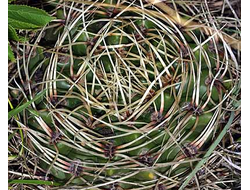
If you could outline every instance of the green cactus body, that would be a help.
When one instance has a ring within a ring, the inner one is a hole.
[[[36,118],[28,114],[22,116],[29,117],[28,124],[32,129],[37,130],[47,137],[41,137],[47,144],[35,137],[37,150],[47,152],[40,165],[45,171],[51,166],[49,174],[54,180],[72,187],[78,186],[88,189],[153,189],[158,182],[171,189],[176,180],[180,184],[191,171],[197,162],[184,162],[190,159],[203,156],[202,150],[212,142],[211,133],[217,134],[218,128],[218,123],[229,103],[223,100],[228,94],[235,82],[230,79],[234,65],[230,62],[227,68],[220,63],[217,69],[216,55],[209,51],[208,42],[202,46],[203,55],[199,49],[193,52],[197,45],[186,29],[180,29],[185,41],[172,26],[177,24],[167,17],[160,18],[156,8],[147,4],[143,1],[121,1],[107,0],[103,1],[86,1],[84,5],[80,1],[71,4],[64,2],[68,5],[65,9],[67,14],[72,14],[64,29],[59,29],[56,34],[51,28],[47,30],[44,39],[55,44],[54,51],[42,68],[44,73],[43,81],[39,87],[48,89],[45,97],[35,104],[39,115],[52,131],[50,135],[45,132]],[[29,67],[32,71],[44,57],[40,55],[42,50],[38,49],[38,55],[31,60]],[[206,41],[206,36],[196,28],[192,34],[199,40]],[[64,12],[61,8],[57,10],[57,19],[64,19]],[[186,150],[185,146],[191,146],[197,153],[191,153]],[[210,98],[209,91],[211,81],[214,81]],[[225,61],[224,57],[219,57],[221,62]],[[50,165],[57,155],[55,163]],[[59,51],[62,55],[55,56]],[[190,57],[188,50],[192,52]]]

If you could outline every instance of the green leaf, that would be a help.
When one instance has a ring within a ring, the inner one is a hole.
[[[19,21],[11,18],[8,18],[8,24],[13,26],[13,28],[18,29],[25,29],[29,30],[41,28],[43,26],[38,26],[31,23],[28,23],[28,21],[26,22]]]
[[[13,40],[18,41],[19,39],[17,34],[14,28],[10,25],[8,25],[8,38],[9,40]]]
[[[49,23],[53,18],[47,13],[43,10],[37,8],[31,7],[24,5],[8,5],[8,22],[13,28],[18,29],[37,29],[42,27]]]
[[[8,60],[12,61],[10,62],[15,62],[15,58],[9,43],[8,44]]]
[[[16,115],[25,109],[32,103],[39,99],[39,98],[43,96],[46,91],[45,89],[44,91],[43,91],[34,98],[33,99],[14,109],[9,112],[8,113],[8,120],[12,117]]]

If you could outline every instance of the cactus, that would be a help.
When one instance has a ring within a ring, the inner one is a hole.
[[[27,55],[33,51],[37,52],[34,58],[24,58],[25,61],[17,61],[19,69],[18,84],[29,81],[23,93],[24,98],[33,99],[39,91],[46,89],[46,95],[33,103],[27,110],[19,114],[20,120],[16,121],[25,131],[27,140],[24,152],[38,158],[38,162],[30,162],[45,178],[61,184],[61,188],[86,189],[175,189],[179,187],[205,154],[227,122],[231,111],[237,112],[238,108],[240,81],[240,64],[238,59],[240,52],[240,40],[228,36],[226,27],[219,31],[211,24],[206,21],[206,16],[201,14],[196,18],[188,9],[190,2],[183,4],[179,2],[164,3],[159,1],[124,1],[116,0],[94,1],[83,1],[71,0],[65,2],[63,6],[53,0],[58,18],[56,27],[45,27],[45,37],[41,38],[41,43],[45,44],[46,40],[54,43],[47,49],[32,46]],[[14,80],[10,80],[11,85],[15,86]],[[30,45],[22,44],[22,49]]]

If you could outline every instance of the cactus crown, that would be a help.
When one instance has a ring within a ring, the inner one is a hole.
[[[240,74],[239,51],[239,42],[228,35],[228,26],[218,29],[221,24],[219,19],[208,22],[208,19],[218,18],[219,9],[212,7],[212,3],[208,7],[198,1],[182,3],[178,1],[132,1],[124,0],[86,1],[68,0],[63,5],[53,1],[56,8],[58,20],[54,28],[45,28],[45,36],[37,38],[40,44],[45,44],[50,40],[50,46],[45,49],[39,47],[23,45],[19,48],[31,47],[29,51],[23,51],[24,62],[18,61],[20,78],[10,81],[14,86],[22,81],[29,81],[27,87],[23,89],[24,97],[33,98],[41,89],[47,89],[46,96],[32,104],[31,110],[36,110],[37,116],[28,111],[23,116],[26,121],[21,125],[26,129],[29,142],[25,149],[31,157],[39,155],[39,170],[54,180],[61,183],[66,187],[89,189],[176,189],[190,173],[193,167],[204,154],[204,152],[222,129],[221,118],[228,119],[229,110],[237,110],[235,102],[239,97]],[[37,53],[34,57],[28,56],[32,51]],[[237,27],[229,30],[238,30]]]

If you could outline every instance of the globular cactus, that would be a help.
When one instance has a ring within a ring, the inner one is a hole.
[[[22,126],[27,134],[27,141],[26,151],[38,157],[37,169],[50,179],[61,184],[61,188],[86,189],[177,189],[189,174],[227,122],[230,111],[238,109],[235,102],[239,99],[240,73],[240,42],[227,34],[228,28],[216,28],[216,24],[221,25],[221,20],[207,21],[218,15],[205,15],[207,7],[203,4],[192,5],[191,1],[184,3],[172,1],[131,1],[127,0],[84,1],[70,0],[62,3],[54,1],[58,25],[46,28],[39,43],[44,44],[50,42],[46,50],[41,47],[35,47],[36,56],[22,63],[20,74],[24,81],[30,81],[24,93],[26,97],[33,98],[39,91],[46,90],[45,96],[34,102],[21,118],[25,120]],[[199,7],[203,12],[199,15],[195,16],[197,10],[190,6]]]

